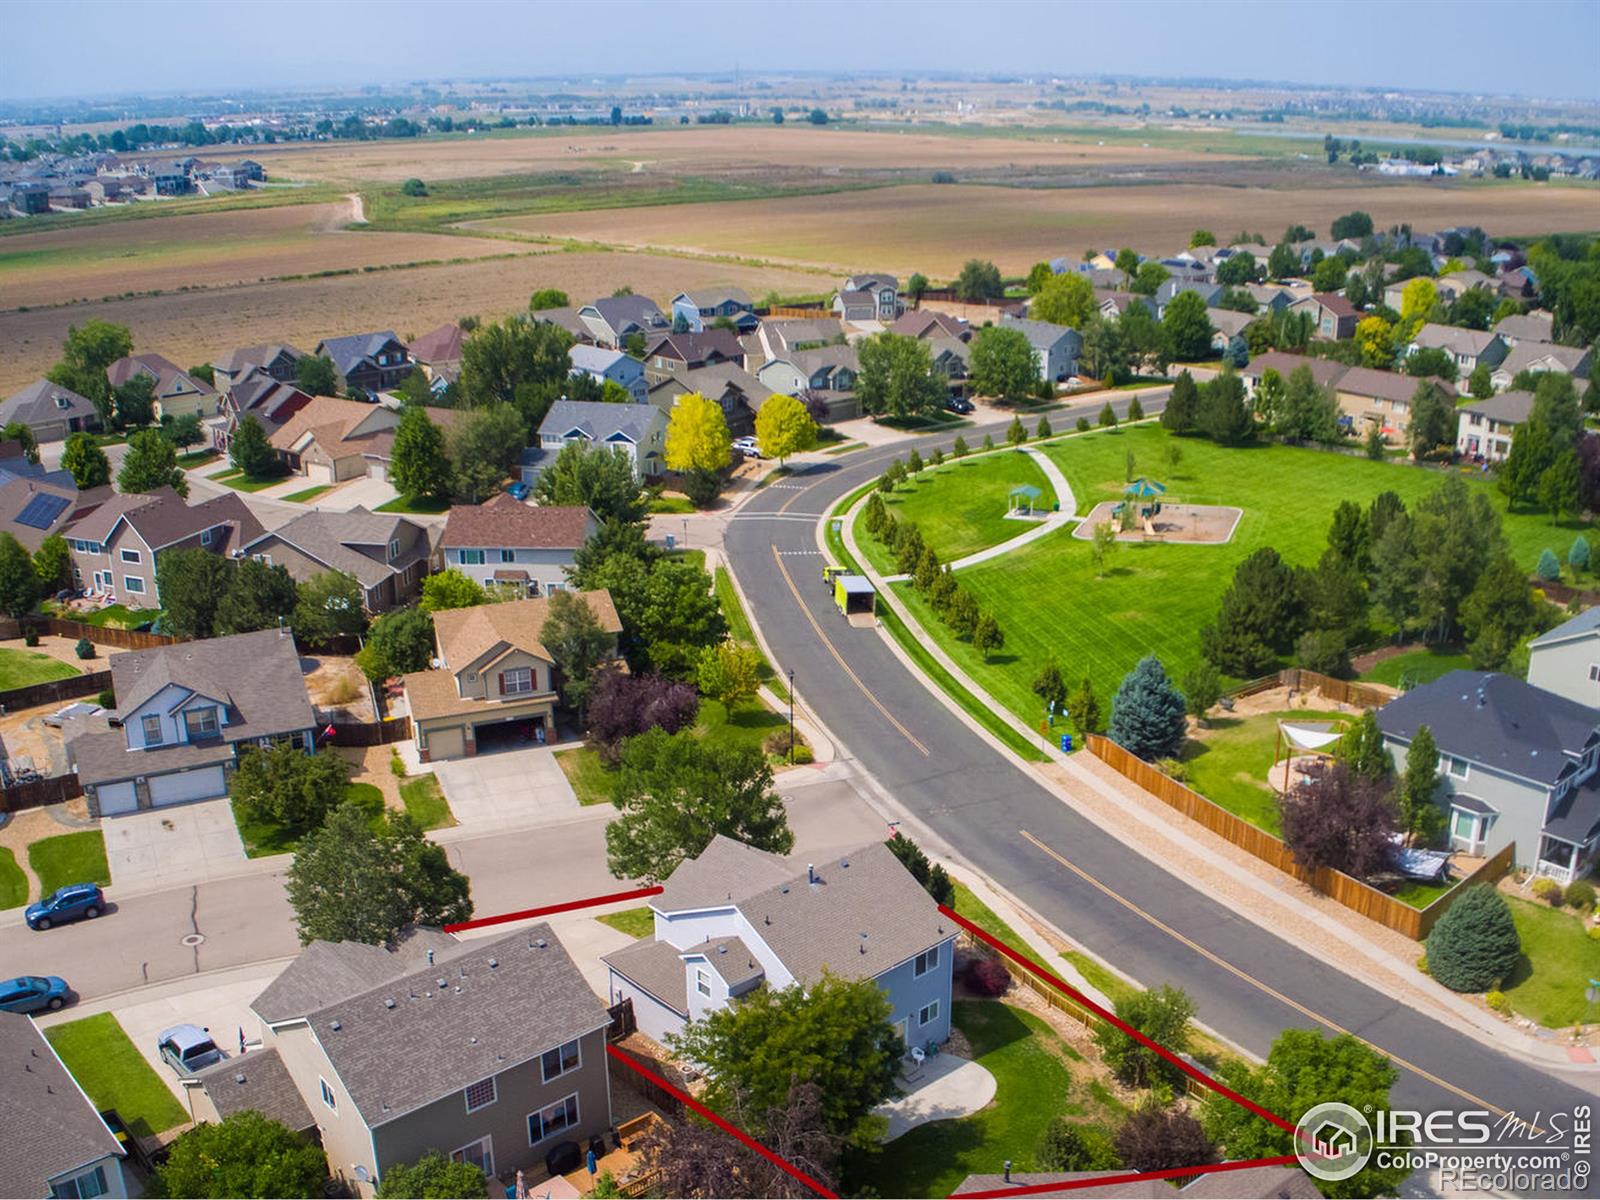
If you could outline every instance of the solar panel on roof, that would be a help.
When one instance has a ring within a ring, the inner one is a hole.
[[[69,500],[65,497],[49,493],[41,493],[32,497],[15,519],[18,524],[40,529],[47,529],[69,505]]]

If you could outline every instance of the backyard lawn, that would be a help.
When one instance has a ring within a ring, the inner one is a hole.
[[[907,584],[894,585],[913,613],[954,659],[1009,710],[1031,724],[1039,719],[1040,704],[1030,687],[1045,661],[1055,660],[1071,685],[1088,676],[1105,711],[1122,678],[1145,653],[1156,653],[1179,681],[1199,660],[1198,629],[1212,621],[1237,564],[1258,548],[1273,545],[1290,564],[1312,566],[1323,551],[1333,509],[1344,498],[1364,504],[1381,491],[1394,490],[1410,505],[1445,481],[1438,471],[1286,446],[1229,449],[1198,439],[1175,439],[1158,426],[1140,426],[1061,440],[1046,449],[1070,481],[1080,511],[1120,495],[1126,485],[1125,453],[1135,455],[1135,470],[1166,483],[1168,502],[1236,505],[1245,509],[1231,542],[1221,545],[1119,543],[1097,579],[1090,544],[1062,530],[1021,549],[960,572],[959,579],[999,621],[1006,644],[986,662],[968,643],[956,640]],[[1568,546],[1579,524],[1551,525],[1547,517],[1521,512],[1505,518],[1505,532],[1517,562],[1531,570],[1542,548]],[[959,508],[965,497],[949,485],[956,476],[920,487],[916,499],[931,512],[941,504]],[[1506,501],[1488,480],[1465,479],[1504,515]],[[1171,440],[1181,446],[1182,460],[1175,473],[1167,468],[1164,451]],[[864,547],[874,541],[857,526]]]
[[[405,810],[419,825],[424,831],[450,827],[457,824],[435,776],[430,773],[400,782],[399,789]]]
[[[926,542],[947,563],[1024,533],[1032,526],[1030,522],[1006,518],[1008,491],[1021,484],[1040,488],[1039,506],[1048,508],[1057,501],[1052,486],[1032,457],[1020,451],[1006,451],[973,458],[947,459],[941,467],[927,469],[883,499],[891,514],[916,524]],[[899,570],[876,539],[862,539],[862,545],[876,568],[887,575]]]
[[[133,629],[156,620],[164,614],[162,609],[130,609],[120,603],[89,612],[68,612],[57,609],[57,615],[82,623],[104,628],[114,628]]]
[[[638,907],[598,916],[595,919],[629,936],[637,939],[654,934],[654,915],[646,905]]]
[[[1276,795],[1265,780],[1278,742],[1278,720],[1313,721],[1346,720],[1342,713],[1295,709],[1246,717],[1213,717],[1199,735],[1185,743],[1182,760],[1188,771],[1187,785],[1237,816],[1277,836],[1281,835]]]
[[[32,650],[0,648],[0,692],[39,683],[71,677],[81,673],[78,669],[49,655]]]
[[[556,761],[566,775],[581,805],[611,802],[614,772],[602,762],[597,751],[588,745],[556,751],[554,755]]]
[[[969,1173],[997,1173],[1000,1164],[1009,1158],[1015,1171],[1033,1171],[1035,1149],[1044,1130],[1056,1114],[1067,1115],[1107,1130],[1119,1122],[1125,1110],[1118,1100],[1080,1066],[1083,1057],[1035,1014],[997,1001],[956,1000],[952,1007],[952,1020],[969,1041],[974,1058],[996,1077],[997,1095],[987,1107],[965,1118],[935,1122],[915,1128],[872,1154],[846,1157],[845,1175],[848,1192],[887,1196],[942,1197],[950,1194]]]
[[[1361,680],[1406,689],[1432,682],[1452,670],[1472,668],[1469,655],[1441,647],[1416,649],[1382,660],[1360,676]]]
[[[65,885],[91,882],[106,886],[111,883],[103,835],[98,828],[41,839],[28,846],[29,865],[40,880],[41,896],[50,894]]]
[[[188,1119],[188,1115],[165,1083],[148,1064],[112,1014],[104,1013],[50,1027],[44,1031],[46,1038],[98,1110],[115,1108],[135,1138],[164,1132]]]
[[[1600,942],[1588,937],[1585,924],[1569,912],[1557,911],[1544,904],[1507,897],[1522,944],[1524,958],[1502,988],[1516,1012],[1548,1028],[1566,1027],[1594,1019],[1594,1008],[1584,996],[1591,979],[1600,978]]]
[[[251,820],[242,814],[236,802],[229,801],[247,856],[253,858],[293,852],[308,831],[294,828],[269,820]],[[346,799],[355,802],[367,812],[371,822],[375,824],[380,820],[385,806],[382,793],[375,785],[367,783],[350,783],[347,788]]]
[[[7,909],[20,906],[28,902],[28,879],[16,861],[13,851],[9,848],[0,847],[0,909]]]
[[[452,504],[448,499],[431,499],[406,496],[399,496],[376,507],[373,511],[391,513],[414,514],[435,514],[446,512]]]

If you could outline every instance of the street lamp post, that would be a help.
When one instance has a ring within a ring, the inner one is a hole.
[[[795,728],[794,723],[795,691],[795,681],[794,671],[791,667],[787,672],[789,685],[789,728],[788,761],[792,766],[794,759]]]

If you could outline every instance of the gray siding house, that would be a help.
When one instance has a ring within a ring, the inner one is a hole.
[[[1584,705],[1600,708],[1600,607],[1588,609],[1532,641],[1530,647],[1528,682],[1536,687]]]
[[[482,505],[452,505],[438,545],[443,567],[458,570],[482,585],[499,584],[520,588],[526,596],[542,596],[567,587],[567,572],[573,565],[576,551],[599,529],[599,520],[584,506],[531,506],[502,492]]]
[[[1513,843],[1517,863],[1565,884],[1582,875],[1594,860],[1600,840],[1600,710],[1510,676],[1458,670],[1391,701],[1376,714],[1379,726],[1400,770],[1419,727],[1428,726],[1439,749],[1439,790],[1435,799],[1447,812],[1450,847],[1474,855],[1491,855]]]
[[[999,327],[1019,330],[1027,337],[1034,350],[1040,378],[1050,382],[1061,381],[1077,373],[1082,346],[1081,336],[1076,330],[1051,323],[1015,317],[1009,314],[1002,314]]]
[[[635,403],[645,403],[649,397],[643,362],[619,351],[579,343],[572,346],[569,351],[573,375],[586,374],[602,384],[608,381],[614,382],[628,391]]]
[[[664,471],[664,443],[667,424],[667,415],[654,404],[618,404],[561,400],[552,404],[538,430],[538,445],[522,458],[522,481],[531,484],[536,481],[539,472],[569,442],[577,441],[607,446],[627,456],[638,479],[654,478]]]
[[[658,1041],[757,987],[808,986],[826,971],[848,979],[870,978],[884,990],[892,1005],[892,1020],[908,1048],[943,1043],[949,1036],[953,948],[958,930],[885,845],[877,842],[819,865],[781,858],[718,835],[700,856],[679,866],[652,902],[655,933],[604,958],[610,970],[609,1003],[632,1002],[639,1029]]]

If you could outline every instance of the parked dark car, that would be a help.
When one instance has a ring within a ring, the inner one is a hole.
[[[0,1010],[25,1014],[46,1010],[59,1010],[65,1003],[69,989],[65,980],[59,977],[20,976],[15,978],[0,981]]]
[[[66,885],[42,900],[27,907],[24,920],[32,930],[47,930],[52,926],[82,919],[95,919],[105,910],[104,896],[99,886],[91,883]]]
[[[963,397],[951,397],[945,402],[947,410],[961,415],[971,414],[974,410],[974,406],[971,401]]]
[[[159,1057],[185,1078],[192,1077],[201,1070],[223,1060],[223,1054],[210,1037],[208,1030],[191,1024],[183,1024],[165,1030],[158,1037],[157,1048]]]

